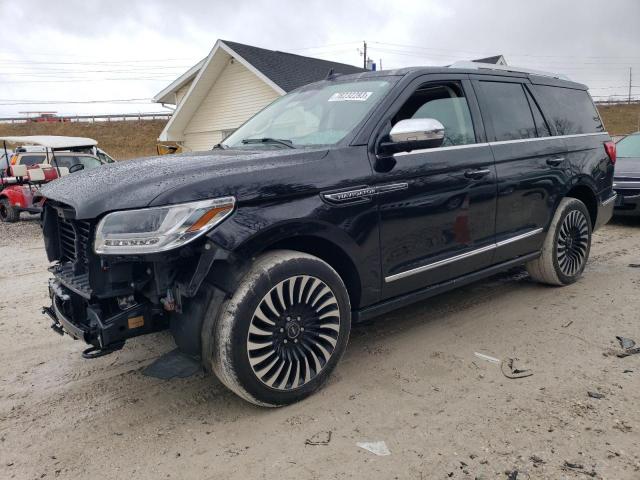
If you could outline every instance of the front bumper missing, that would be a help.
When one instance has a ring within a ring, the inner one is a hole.
[[[60,283],[55,277],[49,280],[49,293],[51,300],[51,306],[43,307],[43,313],[50,317],[53,322],[52,329],[58,333],[66,333],[75,339],[79,339],[101,350],[121,348],[126,339],[156,331],[158,327],[154,321],[152,306],[148,303],[138,303],[127,309],[108,315],[103,312],[98,304],[90,304]],[[81,321],[65,313],[65,305],[73,305],[74,317],[81,316]]]

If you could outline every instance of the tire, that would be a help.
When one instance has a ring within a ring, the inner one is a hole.
[[[267,253],[256,259],[231,298],[217,305],[212,301],[207,316],[219,313],[213,327],[212,348],[203,347],[212,370],[227,387],[242,398],[258,406],[277,407],[300,401],[318,390],[325,382],[345,351],[351,327],[351,307],[346,287],[336,271],[317,257],[295,251],[279,250]],[[211,325],[210,319],[205,318],[204,325]],[[207,332],[203,332],[203,343],[206,343]]]
[[[12,206],[7,198],[2,198],[0,201],[0,221],[10,223],[16,222],[19,220],[20,214],[19,210],[18,210]]]
[[[558,286],[568,285],[577,281],[584,271],[590,252],[592,228],[589,212],[584,204],[580,200],[573,198],[563,198],[556,210],[545,239],[540,257],[526,264],[527,271],[532,278],[541,283]]]

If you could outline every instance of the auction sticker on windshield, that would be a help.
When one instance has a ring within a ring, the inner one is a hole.
[[[337,92],[331,95],[328,100],[329,102],[346,101],[365,101],[371,96],[373,92],[354,91],[352,92]]]

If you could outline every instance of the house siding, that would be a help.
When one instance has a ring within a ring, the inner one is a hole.
[[[280,96],[277,92],[239,62],[230,61],[223,70],[187,125],[184,131],[185,135],[184,144],[185,150],[190,151],[207,150],[223,139],[224,132],[238,127],[253,115]]]
[[[189,81],[175,92],[175,105],[177,106],[185,96],[193,81]]]

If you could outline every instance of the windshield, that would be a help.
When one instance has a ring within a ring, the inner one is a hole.
[[[69,168],[77,164],[82,164],[85,170],[88,169],[97,167],[101,165],[101,162],[96,158],[90,156],[76,155],[55,155],[55,162],[53,158],[51,160],[51,164],[55,166]]]
[[[622,158],[636,157],[640,158],[640,132],[635,134],[629,135],[618,142],[616,146],[617,157]]]
[[[348,82],[325,82],[309,86],[286,95],[276,101],[254,116],[224,141],[223,146],[237,148],[292,148],[314,145],[333,145],[339,142],[357,126],[387,92],[391,85],[391,79],[381,80],[368,80]]]

